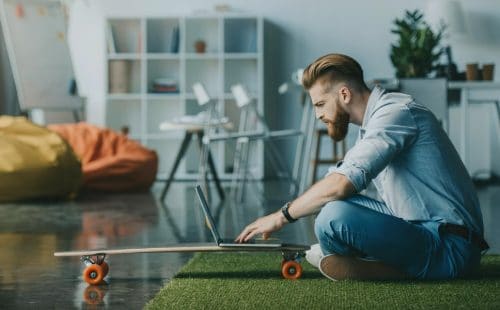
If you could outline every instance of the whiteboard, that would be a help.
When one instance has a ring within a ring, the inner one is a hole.
[[[69,92],[70,84],[74,76],[69,48],[67,42],[65,9],[59,1],[41,1],[1,0],[1,19],[3,32],[16,86],[21,110],[61,108],[71,108],[76,109],[83,104],[82,98],[72,96]]]

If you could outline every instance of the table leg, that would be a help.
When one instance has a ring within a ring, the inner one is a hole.
[[[177,155],[173,166],[169,176],[166,181],[165,185],[162,191],[160,198],[161,201],[163,201],[166,195],[178,167],[182,158],[187,150],[192,137],[192,133],[188,132],[187,131],[182,142],[181,147]]]

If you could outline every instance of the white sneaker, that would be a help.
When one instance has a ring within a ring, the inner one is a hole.
[[[308,262],[313,266],[317,268],[319,268],[320,262],[324,255],[321,249],[319,244],[315,244],[310,247],[310,250],[307,250],[306,253],[305,257]]]

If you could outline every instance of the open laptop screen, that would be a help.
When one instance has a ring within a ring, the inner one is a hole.
[[[263,247],[270,248],[274,248],[284,246],[280,243],[266,241],[256,242],[255,240],[251,240],[251,242],[245,243],[237,243],[232,240],[223,240],[220,235],[218,231],[213,217],[208,206],[205,196],[202,190],[200,185],[196,185],[196,192],[198,197],[210,229],[215,241],[218,246],[225,247],[243,247],[241,248],[250,247],[257,247],[261,248]]]
[[[206,218],[207,221],[210,227],[209,226],[210,230],[211,231],[215,241],[218,245],[222,242],[222,239],[216,227],[215,222],[212,216],[210,211],[204,194],[200,185],[197,185],[195,189]]]

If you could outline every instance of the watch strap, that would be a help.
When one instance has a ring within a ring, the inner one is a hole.
[[[294,222],[298,220],[296,219],[295,219],[290,215],[288,210],[290,206],[290,202],[287,202],[281,209],[281,211],[289,223],[293,223]]]

